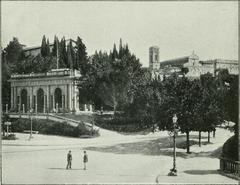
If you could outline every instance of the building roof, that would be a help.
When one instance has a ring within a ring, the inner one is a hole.
[[[238,60],[233,60],[219,59],[215,59],[211,60],[199,61],[201,64],[211,64],[215,63],[226,64],[231,64],[238,65]]]
[[[41,46],[34,46],[32,47],[26,47],[22,49],[25,51],[36,50],[41,48]],[[71,42],[75,43],[77,42],[72,39],[66,39],[66,43],[67,42],[73,41]],[[50,43],[49,46],[53,46],[54,44],[55,43]]]
[[[40,46],[32,46],[34,47],[29,47],[23,48],[23,51],[27,51],[40,49],[42,47]],[[49,46],[53,46],[53,44],[49,44]]]
[[[189,61],[189,56],[184,56],[186,57],[182,57],[173,59],[167,60],[160,62],[160,65],[163,66],[169,65],[176,66],[181,66]]]

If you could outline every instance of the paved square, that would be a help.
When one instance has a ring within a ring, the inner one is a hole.
[[[156,179],[160,183],[237,183],[237,181],[218,174],[219,164],[219,160],[212,155],[223,143],[228,138],[233,134],[228,131],[221,129],[217,130],[216,138],[212,138],[212,144],[204,145],[200,148],[195,145],[191,147],[192,154],[187,156],[184,149],[177,149],[177,161],[178,177],[167,177],[170,168],[172,168],[172,148],[167,147],[170,140],[166,132],[161,132],[145,135],[122,135],[102,129],[101,132],[102,136],[98,138],[88,139],[81,139],[55,136],[39,135],[34,135],[33,139],[29,141],[27,134],[16,134],[19,139],[15,141],[3,141],[3,151],[2,160],[3,164],[2,181],[5,184],[31,184],[36,184],[45,183],[49,184],[80,183],[155,183]],[[72,151],[73,158],[72,165],[72,170],[66,170],[66,157],[68,150]],[[83,150],[87,150],[89,161],[87,164],[87,171],[83,170]],[[192,133],[191,138],[197,138],[197,133]],[[177,141],[186,136],[179,135]]]

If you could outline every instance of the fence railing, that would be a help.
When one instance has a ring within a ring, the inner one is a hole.
[[[235,161],[228,159],[224,158],[220,158],[220,170],[224,172],[231,173],[237,175],[239,178],[240,174],[240,163],[239,161]]]

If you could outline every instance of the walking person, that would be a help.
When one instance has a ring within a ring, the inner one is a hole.
[[[71,169],[72,159],[72,157],[71,150],[70,150],[67,155],[67,164],[66,169],[69,169],[67,168]]]
[[[88,161],[88,157],[86,151],[84,151],[83,161],[84,165],[84,170],[86,170],[86,164]]]

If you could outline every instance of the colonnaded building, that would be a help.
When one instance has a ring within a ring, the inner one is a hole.
[[[238,65],[238,61],[236,60],[217,59],[209,60],[200,60],[198,56],[193,52],[191,55],[177,58],[175,58],[163,61],[160,61],[159,48],[158,46],[153,46],[149,48],[149,69],[151,73],[152,78],[156,78],[158,77],[163,78],[163,75],[167,76],[175,72],[182,74],[184,69],[186,74],[185,76],[189,78],[198,78],[203,74],[210,73],[214,75],[216,75],[219,71],[223,69],[227,69],[230,75],[231,74],[239,74]]]
[[[11,84],[11,108],[16,111],[26,113],[32,108],[36,113],[44,113],[60,111],[61,112],[71,112],[79,111],[79,92],[76,85],[77,80],[80,75],[79,71],[75,70],[65,69],[54,69],[46,73],[33,73],[22,75],[12,75],[10,80]]]

